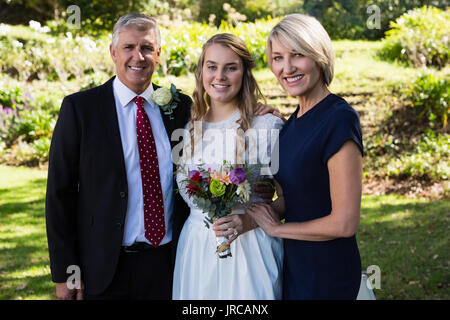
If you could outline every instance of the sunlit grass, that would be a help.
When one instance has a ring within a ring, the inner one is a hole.
[[[43,170],[0,166],[0,293],[0,299],[49,299],[53,297],[54,286],[50,280],[49,262],[45,226],[44,201],[45,197],[46,177],[47,173]]]
[[[422,199],[410,199],[394,195],[380,196],[374,196],[364,195],[362,200],[361,221],[357,236],[364,270],[371,265],[378,265],[381,270],[381,289],[374,292],[378,299],[450,299],[449,281],[450,253],[448,249],[450,242],[450,210],[450,200],[433,201]]]

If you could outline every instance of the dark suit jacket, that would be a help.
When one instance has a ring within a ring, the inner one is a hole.
[[[65,282],[70,274],[66,274],[68,265],[80,266],[88,294],[97,294],[105,290],[113,278],[121,249],[127,206],[127,195],[128,187],[122,147],[113,91],[113,78],[104,84],[86,91],[75,93],[64,98],[57,123],[54,130],[50,151],[46,200],[46,217],[48,244],[52,277],[53,282]],[[174,111],[172,120],[162,112],[163,121],[169,138],[175,129],[184,127],[189,119],[192,101],[189,96],[181,94],[181,102]],[[172,260],[174,260],[177,240],[183,224],[189,213],[188,207],[177,193],[174,197]],[[172,149],[178,141],[171,141]]]

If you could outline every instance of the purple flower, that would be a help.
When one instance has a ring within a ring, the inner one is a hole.
[[[231,171],[229,176],[232,183],[236,185],[237,185],[243,182],[246,178],[246,174],[244,169],[242,168],[236,168]]]

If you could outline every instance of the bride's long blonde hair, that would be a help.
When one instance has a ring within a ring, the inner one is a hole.
[[[205,116],[209,110],[211,101],[203,85],[203,67],[207,49],[214,44],[219,44],[230,49],[241,59],[243,67],[243,75],[242,84],[237,96],[237,106],[240,112],[240,118],[237,122],[244,133],[250,127],[258,100],[262,99],[265,103],[265,99],[251,71],[256,65],[255,61],[245,44],[239,37],[229,33],[221,33],[213,36],[203,45],[202,52],[199,58],[195,74],[196,80],[196,87],[193,93],[193,107],[191,111],[191,142],[193,142],[193,130],[195,121],[201,121]],[[195,144],[191,143],[192,152]]]

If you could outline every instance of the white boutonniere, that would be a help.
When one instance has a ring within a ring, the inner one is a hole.
[[[170,116],[170,119],[175,119],[172,117],[173,111],[177,106],[180,101],[179,93],[182,89],[177,89],[175,85],[171,83],[170,89],[165,87],[161,87],[154,91],[151,98],[161,109],[165,114]]]

